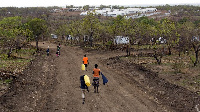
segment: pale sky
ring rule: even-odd
[[[124,5],[153,5],[157,4],[162,5],[169,4],[173,4],[177,5],[182,4],[196,4],[200,5],[200,0],[0,0],[0,7],[36,7],[45,6],[43,7],[50,6],[60,6],[73,5],[77,6],[90,5]]]

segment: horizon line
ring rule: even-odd
[[[105,4],[97,5],[88,5],[91,6],[102,6],[100,5],[107,6],[124,6],[129,7],[127,6],[132,7],[137,6],[138,7],[142,7],[147,6],[145,7],[152,6],[159,6],[168,5],[172,6],[181,5],[187,5],[200,6],[200,3],[173,3],[169,4],[139,4],[125,5],[103,5]],[[64,6],[59,5],[61,6],[57,5],[53,6],[48,5],[50,6],[0,6],[0,8],[5,7],[16,7],[20,8],[29,7],[64,7],[72,5],[76,7],[80,6],[78,7],[83,6],[87,6],[85,5],[75,5],[71,4],[69,5],[67,4]]]

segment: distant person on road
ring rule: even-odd
[[[126,47],[126,51],[127,55],[125,56],[130,56],[130,48],[128,44]]]
[[[57,50],[56,54],[59,58],[60,54],[60,52],[61,51]]]
[[[59,42],[59,45],[57,47],[57,53],[56,51],[57,56],[60,56],[60,51],[61,47]]]
[[[58,47],[60,51],[61,47],[60,42],[58,46]]]
[[[83,64],[85,65],[85,69],[87,72],[87,67],[89,63],[88,58],[86,55],[86,53],[83,58]]]
[[[85,102],[85,90],[87,90],[89,92],[88,86],[85,84],[84,77],[86,75],[82,75],[81,77],[80,75],[80,80],[81,86],[80,87],[82,91],[82,97],[83,101],[82,104],[86,103]]]
[[[47,52],[47,56],[49,56],[49,45],[46,51]]]
[[[93,74],[92,72],[93,76],[93,83],[92,83],[94,87],[94,93],[98,92],[96,93],[98,93],[99,81],[100,69],[96,68],[99,66],[96,64],[95,63],[95,68],[93,70]]]

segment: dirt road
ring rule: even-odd
[[[163,111],[171,112],[176,111],[171,108],[160,104],[149,94],[146,93],[144,88],[140,87],[138,83],[120,72],[120,70],[115,70],[103,63],[102,64],[102,60],[119,55],[124,55],[124,53],[108,52],[105,53],[96,51],[94,52],[88,52],[84,51],[78,47],[61,46],[61,56],[57,57],[55,53],[56,51],[56,45],[51,44],[47,43],[40,43],[39,46],[43,48],[47,48],[47,46],[50,46],[50,56],[42,55],[37,56],[36,58],[24,72],[24,75],[17,78],[9,92],[1,97],[1,103],[0,110],[3,112],[14,112],[12,111],[21,112],[39,111],[46,112],[96,112],[100,111],[107,112],[165,112]],[[92,81],[92,71],[94,67],[94,64],[98,64],[101,71],[108,79],[110,81],[105,85],[103,85],[103,81],[101,79],[100,82],[99,93],[95,93],[92,86],[89,87],[90,92],[86,92],[86,100],[85,104],[82,104],[81,92],[79,79],[81,75],[85,74],[89,76]],[[88,67],[88,71],[81,71],[82,58],[85,53],[89,59],[90,63]],[[134,71],[131,72],[134,74]]]
[[[126,81],[128,79],[123,79],[119,74],[103,65],[97,60],[106,57],[106,54],[102,55],[102,56],[98,54],[86,53],[78,48],[66,47],[61,47],[61,55],[59,58],[55,59],[58,70],[57,78],[58,84],[55,88],[54,92],[52,94],[52,101],[50,110],[53,111],[82,111],[89,112],[89,111],[93,112],[102,111],[107,112],[105,111],[122,112],[120,111],[129,112],[127,111],[143,112],[158,111],[162,109],[153,102],[149,100],[142,91],[138,91],[137,88]],[[101,79],[100,89],[100,93],[94,93],[93,87],[90,87],[90,92],[86,94],[86,103],[83,105],[82,103],[80,85],[79,77],[84,74],[88,75],[92,80],[92,71],[95,63],[99,64],[99,67],[109,80],[109,84],[103,85]],[[82,58],[84,54],[87,54],[90,63],[87,71],[83,71],[79,68],[81,68]]]

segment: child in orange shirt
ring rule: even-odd
[[[85,65],[85,69],[87,72],[87,67],[89,63],[88,58],[87,56],[86,58],[86,53],[83,58],[83,64]]]
[[[98,94],[99,81],[100,69],[96,68],[99,66],[96,64],[95,63],[95,68],[93,70],[93,80],[94,92],[96,93],[97,92]]]

